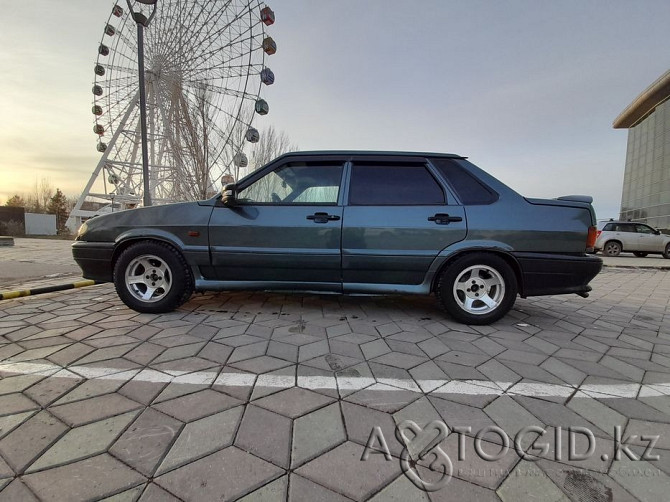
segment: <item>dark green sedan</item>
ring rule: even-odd
[[[452,154],[338,151],[334,152],[296,152],[284,155],[238,182],[224,187],[221,194],[209,200],[141,208],[96,217],[83,224],[72,249],[85,278],[113,282],[124,304],[139,312],[170,312],[188,300],[193,291],[256,289],[368,294],[435,294],[443,307],[454,319],[467,324],[487,324],[502,318],[512,307],[517,297],[574,293],[585,297],[591,289],[589,283],[603,267],[601,259],[587,254],[594,247],[596,217],[589,196],[568,196],[550,200],[525,198],[459,155]]]

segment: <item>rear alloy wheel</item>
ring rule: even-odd
[[[642,258],[647,256],[649,254],[646,252],[633,252],[633,254],[637,257],[638,257]]]
[[[514,304],[517,293],[517,282],[514,272],[504,260],[496,255],[483,253],[466,254],[457,259],[444,270],[440,279],[437,289],[437,296],[444,309],[456,320],[465,324],[480,325],[489,324],[498,320],[508,313]]]
[[[193,280],[191,272],[182,255],[171,246],[165,243],[152,241],[144,241],[132,245],[122,252],[117,261],[114,268],[114,282],[117,293],[123,302],[129,307],[139,312],[150,313],[163,313],[172,311],[187,301],[193,291]]]
[[[603,248],[603,253],[608,256],[613,256],[611,257],[619,256],[622,250],[622,245],[615,241],[608,241]]]
[[[665,250],[663,253],[663,257],[667,259],[670,259],[670,243],[666,245]]]

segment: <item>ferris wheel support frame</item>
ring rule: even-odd
[[[77,214],[81,209],[82,205],[96,180],[100,172],[105,165],[111,153],[111,149],[107,149],[102,155],[93,173],[68,218],[66,226],[76,232],[78,225],[82,222],[75,219],[81,218],[82,214]],[[133,99],[129,102],[127,109],[118,127],[111,138],[111,142],[115,143],[124,130],[127,123],[139,99],[139,91]]]

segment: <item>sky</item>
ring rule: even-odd
[[[268,3],[276,13],[276,23],[268,29],[279,49],[267,62],[276,75],[275,84],[262,90],[271,112],[253,124],[260,129],[272,125],[303,150],[324,149],[403,150],[458,153],[526,196],[551,198],[574,193],[593,195],[598,218],[618,217],[628,131],[612,129],[613,119],[670,66],[670,50],[667,34],[670,4],[667,0],[421,0],[276,0]],[[38,180],[47,177],[53,186],[74,197],[82,191],[99,159],[92,127],[91,87],[98,46],[113,0],[0,0],[3,14],[0,21],[0,204],[15,193],[30,193]]]

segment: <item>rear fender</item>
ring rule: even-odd
[[[465,254],[477,252],[494,254],[504,259],[510,266],[514,272],[517,280],[519,294],[524,297],[523,277],[519,263],[511,253],[514,249],[510,246],[499,241],[491,241],[481,240],[479,241],[462,241],[454,244],[440,253],[432,263],[427,275],[427,279],[430,283],[430,291],[434,292],[442,273],[446,267],[457,258]]]

